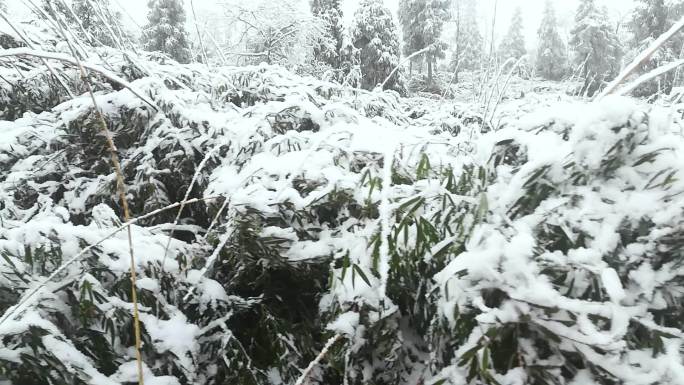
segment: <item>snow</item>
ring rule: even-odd
[[[117,384],[124,383],[134,383],[138,381],[137,365],[136,361],[129,361],[119,366],[118,371],[109,377]],[[173,376],[155,376],[147,366],[143,366],[143,371],[145,384],[160,385],[179,385],[181,384],[177,378]]]
[[[161,320],[153,316],[145,314],[141,314],[141,319],[145,326],[149,334],[156,349],[159,353],[170,352],[176,356],[181,366],[189,373],[194,372],[194,358],[198,352],[199,346],[197,342],[197,338],[200,330],[198,326],[187,322],[186,316],[181,313],[177,313],[170,316],[169,320]]]
[[[602,283],[608,294],[610,298],[613,302],[618,303],[625,298],[626,295],[621,283],[619,277],[617,273],[614,269],[610,268],[604,268],[601,273],[601,277]]]
[[[359,314],[356,312],[346,312],[338,316],[336,320],[327,325],[326,329],[339,333],[351,336],[355,335],[355,331],[359,324]]]
[[[672,311],[682,295],[677,245],[681,230],[684,148],[680,124],[669,111],[623,97],[608,97],[593,103],[536,94],[525,100],[503,100],[495,115],[504,123],[497,130],[481,133],[479,124],[466,124],[455,113],[472,108],[479,117],[482,107],[349,89],[293,75],[280,67],[262,65],[244,68],[162,65],[146,61],[156,74],[127,84],[162,109],[157,114],[129,90],[97,92],[107,118],[136,126],[133,134],[117,126],[122,163],[129,179],[127,195],[140,218],[184,196],[222,197],[226,206],[208,201],[177,214],[178,205],[163,219],[147,217],[131,227],[145,338],[145,379],[148,384],[210,383],[218,371],[252,367],[251,357],[239,349],[254,350],[254,342],[236,329],[244,312],[271,314],[273,301],[290,306],[280,294],[250,293],[244,298],[236,294],[237,276],[246,272],[262,286],[273,264],[290,274],[309,267],[330,267],[325,277],[304,277],[320,284],[318,308],[306,314],[317,327],[305,355],[327,346],[315,333],[342,335],[341,354],[357,378],[369,382],[395,369],[374,365],[364,354],[379,362],[395,360],[428,385],[447,378],[454,384],[466,384],[467,368],[458,365],[458,357],[483,344],[493,333],[517,325],[520,360],[560,366],[577,353],[616,376],[615,382],[637,385],[678,383],[684,376],[681,329],[663,323],[659,311]],[[126,231],[122,232],[111,173],[91,170],[80,149],[69,148],[70,123],[80,124],[89,113],[89,100],[81,96],[38,114],[28,113],[13,122],[0,122],[1,203],[0,262],[1,288],[11,289],[13,303],[0,318],[0,337],[10,342],[0,348],[0,360],[16,363],[30,350],[17,343],[31,325],[46,331],[42,341],[70,371],[87,373],[93,383],[118,384],[137,381],[130,347],[120,338],[109,342],[121,365],[111,377],[98,373],[94,360],[65,335],[59,316],[83,328],[72,312],[91,285],[94,308],[118,326],[128,325],[133,303],[121,293],[131,268]],[[290,383],[305,364],[296,328],[276,331],[283,367],[258,368],[273,384]],[[232,265],[223,256],[243,257],[233,242],[243,235],[237,221],[249,218],[250,241],[280,257],[270,262],[268,252]],[[632,346],[636,325],[662,334],[663,352]],[[513,369],[494,375],[500,384],[520,385],[530,381],[530,373],[516,361]],[[216,219],[210,231],[175,240],[160,230],[177,221],[181,230],[205,228],[204,223]],[[27,252],[54,251],[43,270],[27,261]],[[590,371],[580,369],[567,383],[575,385],[599,383]],[[492,159],[502,150],[514,149],[518,152],[495,167]],[[464,126],[458,135],[441,128],[444,121]],[[424,156],[430,161],[429,169],[416,174]],[[166,87],[167,74],[183,85]],[[409,111],[423,111],[425,116],[409,119]],[[401,206],[420,201],[410,214]],[[214,354],[230,355],[230,367]],[[454,352],[454,359],[443,360],[444,351]],[[456,181],[452,187],[445,177],[451,172]],[[31,200],[25,208],[15,195]],[[544,336],[540,330],[556,335],[560,341]],[[63,59],[59,54],[40,54],[45,57]],[[92,331],[106,335],[95,322]],[[378,329],[386,340],[376,341]]]

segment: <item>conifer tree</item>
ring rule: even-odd
[[[342,48],[344,38],[343,17],[340,0],[312,0],[311,5],[311,11],[313,15],[323,20],[325,24],[325,34],[314,48],[314,55],[315,59],[329,65],[334,68],[339,68],[341,64],[340,52]]]
[[[640,0],[634,10],[629,25],[634,37],[631,43],[632,52],[630,56],[635,56],[642,51],[656,39],[665,32],[684,15],[684,2],[680,1],[650,0]],[[682,57],[684,42],[684,36],[680,33],[671,38],[642,65],[641,72],[647,72]],[[675,73],[668,73],[661,76],[655,81],[643,85],[633,92],[638,96],[648,96],[660,92],[669,93],[675,84]]]
[[[7,12],[7,6],[5,0],[0,0],[0,11],[5,12]]]
[[[453,18],[455,25],[455,33],[450,67],[454,74],[455,81],[458,82],[458,73],[462,70],[473,70],[480,67],[482,56],[483,39],[477,23],[477,8],[475,0],[455,0],[453,4]]]
[[[512,58],[517,60],[527,53],[523,32],[523,25],[522,12],[520,7],[516,7],[511,22],[509,29],[499,49],[502,60],[506,60]]]
[[[595,0],[581,0],[575,19],[575,26],[572,31],[572,36],[570,44],[574,51],[574,62],[580,70],[580,74],[584,80],[584,84],[581,89],[582,93],[591,96],[607,81],[613,78],[619,70],[622,53],[621,44],[609,23],[606,10],[598,8]]]
[[[373,89],[384,82],[393,70],[399,63],[399,40],[396,25],[392,17],[391,11],[384,5],[382,0],[363,0],[355,13],[352,31],[352,37],[355,47],[360,50],[360,66],[362,77],[361,86],[366,89]],[[392,89],[403,92],[403,83],[398,70],[385,84],[385,89]]]
[[[546,0],[544,14],[538,31],[539,43],[536,65],[537,71],[541,76],[549,80],[560,80],[565,74],[567,66],[567,53],[565,45],[559,33],[555,11],[551,0]]]
[[[430,47],[425,54],[428,70],[428,85],[432,84],[433,78],[433,67],[437,59],[444,58],[444,50],[447,45],[440,40],[444,24],[449,18],[449,14],[450,0],[402,0],[399,4],[399,19],[402,25],[404,45],[404,54],[409,55],[426,48]]]
[[[358,54],[351,41],[348,30],[344,28],[343,21],[343,14],[340,0],[312,0],[311,5],[311,10],[313,15],[319,18],[324,22],[325,34],[318,40],[314,46],[313,53],[315,60],[329,65],[333,70],[333,75],[331,80],[356,85],[358,80],[352,74],[358,66]]]
[[[181,63],[189,63],[191,56],[188,36],[185,26],[186,16],[182,5],[179,0],[150,0],[148,3],[148,24],[144,27],[141,40],[144,48],[149,51],[156,51],[165,53],[175,60]]]

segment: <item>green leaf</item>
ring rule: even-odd
[[[354,264],[353,266],[353,270],[357,272],[364,282],[365,282],[370,288],[371,284],[368,278],[361,268],[358,265]]]

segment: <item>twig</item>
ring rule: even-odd
[[[93,13],[97,16],[100,21],[105,27],[110,35],[112,39],[121,51],[125,50],[123,44],[119,38],[111,27],[109,22],[106,17],[102,8],[97,0],[86,0],[86,1],[94,12]]]
[[[451,86],[456,78],[460,68],[463,58],[459,58],[457,61],[456,65],[451,77],[450,81],[442,94],[440,98],[440,104],[444,99],[446,95],[450,90]],[[469,43],[466,47],[467,47],[471,46],[470,45]]]
[[[491,125],[493,129],[493,120],[499,105],[500,104],[507,89],[514,72],[527,57],[529,55],[523,55],[514,65],[511,69],[507,77],[503,87],[500,91],[490,116],[489,121],[490,127]],[[506,65],[504,63],[504,68]]]
[[[201,33],[200,32],[199,27],[197,23],[197,19],[194,4],[194,0],[190,0],[190,4],[193,15],[193,19],[199,42],[202,52],[205,63],[208,67],[209,65],[207,56],[206,52]]]
[[[221,59],[222,63],[224,66],[228,64],[224,54],[223,53],[218,43],[212,35],[212,34],[207,32],[205,27],[204,29],[206,34],[214,45],[216,49],[216,51]]]
[[[204,276],[211,268],[215,262],[218,258],[220,253],[226,245],[230,239],[233,233],[234,229],[228,228],[226,232],[219,241],[219,243],[207,260],[203,268],[199,272],[200,277]],[[184,297],[182,301],[187,301],[194,292],[195,287],[191,287]],[[231,209],[228,213],[229,220],[230,219],[235,216],[235,209]],[[186,268],[187,270],[191,264],[192,265],[194,258],[187,263]],[[185,273],[185,270],[181,270],[181,274]]]
[[[230,200],[226,198],[223,203],[219,210],[217,212],[215,216],[205,234],[205,238],[211,231],[218,221],[219,218],[221,214],[228,204],[229,204]]]
[[[392,169],[396,154],[396,147],[393,145],[391,149],[385,153],[382,174],[382,181],[381,198],[379,206],[379,221],[381,241],[379,251],[379,269],[380,281],[379,296],[384,299],[386,295],[386,290],[390,269],[390,253],[389,242],[391,230],[390,220],[392,215],[392,209],[390,199],[390,192],[392,181]]]
[[[433,47],[434,43],[420,50],[415,52],[402,60],[390,73],[381,85],[380,89],[383,90],[386,84],[399,68],[409,60],[419,55],[424,53]]]
[[[200,174],[207,162],[222,145],[218,145],[207,153],[200,163],[199,163],[183,199],[183,201],[188,200],[192,190]],[[164,252],[164,256],[162,262],[161,271],[163,272],[165,268],[165,264],[167,253],[177,225],[185,205],[181,205],[175,218],[173,226],[169,235],[167,243]]]
[[[514,58],[509,58],[499,69],[498,74],[497,72],[496,78],[492,78],[492,84],[489,91],[489,96],[487,96],[487,92],[485,91],[484,107],[485,107],[483,112],[481,129],[483,129],[486,122],[487,116],[489,112],[489,108],[492,100],[494,97],[495,88],[498,83],[504,69],[509,63],[515,60]],[[515,67],[512,68],[515,69]]]
[[[324,347],[316,358],[312,361],[309,364],[302,374],[296,382],[295,385],[303,385],[307,379],[314,367],[318,365],[320,362],[327,354],[330,349],[335,343],[343,338],[343,334],[337,334],[329,339]]]
[[[666,32],[653,42],[652,42],[650,46],[642,52],[633,60],[631,64],[626,67],[615,80],[613,80],[599,96],[599,100],[612,93],[613,93],[620,84],[635,71],[639,68],[668,40],[677,33],[684,28],[684,16],[681,20],[674,25]]]

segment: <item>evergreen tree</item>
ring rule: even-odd
[[[567,53],[565,45],[559,33],[555,11],[551,0],[546,0],[544,14],[538,31],[539,43],[536,66],[538,73],[543,77],[550,80],[560,80],[565,74],[567,63]]]
[[[607,81],[616,75],[619,70],[622,53],[621,44],[609,23],[606,10],[597,8],[595,0],[581,0],[575,19],[575,26],[572,31],[572,36],[570,44],[574,51],[574,62],[580,69],[580,73],[585,82],[580,92],[591,96]]]
[[[450,0],[401,0],[399,4],[399,19],[402,25],[404,45],[404,54],[409,55],[426,48],[430,47],[425,54],[428,68],[428,85],[432,84],[433,78],[433,67],[437,59],[444,58],[444,50],[447,46],[440,39],[442,33],[444,22],[449,19],[449,14]]]
[[[382,0],[363,0],[355,13],[352,31],[352,37],[355,47],[360,50],[360,66],[362,77],[361,86],[366,89],[373,89],[384,82],[393,70],[399,63],[399,41],[396,24],[392,18],[391,11],[384,5]],[[403,84],[398,70],[387,83],[384,89],[392,89],[403,92]]]
[[[343,38],[342,47],[340,51],[340,66],[337,72],[337,81],[342,84],[351,86],[357,88],[361,86],[361,82],[362,76],[360,68],[360,50],[355,47],[349,34],[345,32]]]
[[[7,12],[7,6],[5,0],[0,0],[0,11],[5,12]]]
[[[343,15],[341,8],[340,0],[313,0],[311,3],[311,10],[313,15],[322,19],[325,23],[325,34],[314,48],[314,55],[315,59],[329,65],[334,68],[340,68],[340,55],[344,38]]]
[[[453,9],[455,28],[455,34],[451,62],[450,67],[455,73],[455,81],[458,82],[458,73],[462,70],[474,70],[479,68],[481,64],[482,56],[483,39],[477,24],[477,9],[475,0],[455,0]]]
[[[165,53],[175,60],[181,63],[189,63],[191,56],[187,32],[185,28],[186,15],[182,5],[179,0],[150,0],[148,3],[149,10],[148,15],[148,24],[144,27],[141,40],[144,48],[149,51],[156,51]]]
[[[311,10],[313,15],[323,20],[326,32],[314,46],[313,53],[316,60],[332,67],[333,71],[332,80],[349,84],[356,85],[358,79],[352,74],[358,66],[358,55],[357,51],[354,47],[349,36],[349,31],[344,28],[343,21],[343,14],[340,0],[313,0],[311,3]]]
[[[633,50],[631,56],[635,56],[642,51],[656,39],[665,32],[684,15],[684,2],[680,1],[650,0],[639,0],[629,24],[634,36],[631,46]],[[680,33],[671,38],[642,65],[641,72],[647,72],[680,58],[684,48],[684,36]],[[675,84],[675,73],[668,73],[661,76],[658,80],[643,85],[633,92],[638,96],[645,96],[652,95],[660,91],[669,93]]]
[[[501,44],[499,49],[502,60],[507,60],[510,58],[518,59],[524,56],[527,52],[525,47],[525,43],[523,31],[523,25],[522,12],[520,7],[516,7],[511,22],[509,29],[504,39]]]

